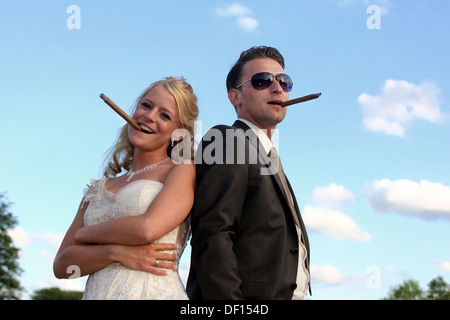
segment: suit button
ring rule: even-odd
[[[292,248],[290,251],[291,254],[294,255],[298,254],[298,248]]]
[[[297,288],[297,284],[296,283],[292,283],[290,286],[291,290],[293,291]]]

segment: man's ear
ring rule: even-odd
[[[236,108],[240,106],[242,102],[241,99],[241,94],[242,94],[241,90],[232,88],[228,93],[228,97],[232,105]]]

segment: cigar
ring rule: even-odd
[[[285,107],[290,105],[299,103],[307,101],[318,98],[321,94],[322,93],[315,93],[317,94],[312,94],[308,95],[298,98],[283,102],[282,104],[281,102],[281,106]]]
[[[102,92],[99,97],[107,104],[117,113],[124,119],[133,127],[137,130],[142,131],[143,131],[139,124],[126,113],[121,109],[109,98],[104,94]]]

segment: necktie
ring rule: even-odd
[[[309,268],[309,264],[307,260],[307,251],[304,240],[299,221],[298,215],[293,203],[293,199],[289,189],[284,171],[281,164],[281,160],[276,150],[273,146],[269,152],[269,156],[272,162],[272,165],[274,165],[273,161],[278,161],[274,163],[278,165],[278,175],[280,179],[292,216],[295,222],[297,234],[299,241],[299,265],[303,265],[304,272],[297,272],[297,282],[299,283],[310,284]]]
[[[293,202],[292,196],[288,187],[288,186],[285,174],[281,164],[281,160],[276,149],[272,147],[269,153],[269,155],[272,161],[278,161],[278,175],[280,179],[288,204],[295,222],[296,226],[300,226],[299,220],[298,219],[297,212],[295,209]]]
[[[283,169],[281,163],[281,159],[279,163],[279,168],[278,172],[284,191],[286,195],[287,200],[293,216],[296,226],[300,226],[298,218],[297,213],[294,206],[292,196],[288,187],[286,177]]]

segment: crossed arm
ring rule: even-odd
[[[157,244],[152,242],[172,230],[184,220],[189,213],[193,203],[195,182],[195,164],[181,164],[172,168],[167,176],[164,186],[147,210],[143,215],[120,218],[96,225],[84,227],[83,218],[88,205],[80,206],[73,222],[65,236],[54,262],[54,273],[57,278],[68,278],[71,274],[67,272],[69,266],[77,265],[81,272],[81,276],[88,275],[105,267],[114,262],[118,262],[131,269],[146,271],[160,275],[167,274],[164,269],[172,269],[176,267],[176,255],[163,252],[163,251],[176,249],[176,244]],[[156,269],[154,265],[157,259],[161,261]]]

